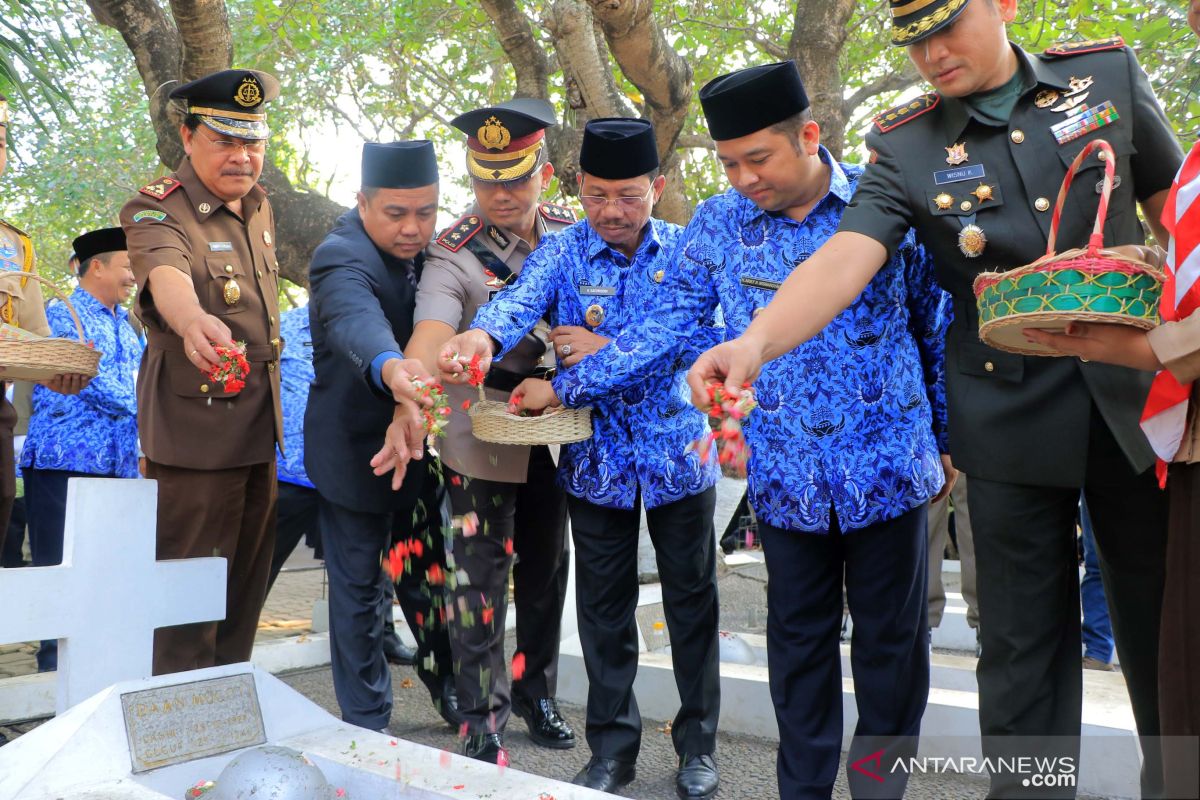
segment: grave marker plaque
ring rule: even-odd
[[[133,774],[266,743],[265,730],[253,674],[249,673],[126,693],[120,696],[128,740]]]

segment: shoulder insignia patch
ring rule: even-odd
[[[550,221],[571,224],[577,221],[577,216],[570,208],[550,203],[541,203],[539,206],[539,211],[544,218]]]
[[[164,177],[144,186],[139,189],[141,193],[159,200],[163,199],[177,189],[181,184],[175,179],[168,177]]]
[[[483,228],[482,218],[477,215],[468,215],[461,218],[442,233],[435,242],[452,252],[457,252],[473,237]]]
[[[876,116],[873,121],[881,133],[886,133],[937,107],[940,102],[940,95],[936,93],[928,93],[911,101],[894,107]]]
[[[1119,49],[1125,46],[1123,37],[1117,36],[1102,39],[1077,41],[1059,43],[1045,50],[1043,55],[1054,57],[1064,57],[1094,52]]]

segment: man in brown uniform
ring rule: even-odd
[[[274,447],[282,441],[278,363],[280,352],[277,271],[273,212],[263,189],[258,185],[268,132],[263,105],[278,95],[278,81],[268,74],[249,70],[223,70],[178,87],[170,98],[186,100],[186,115],[180,131],[187,156],[177,171],[146,186],[122,208],[121,217],[138,286],[137,310],[149,336],[138,378],[138,426],[147,462],[146,477],[158,480],[158,559],[221,556],[227,558],[226,620],[159,629],[155,635],[154,673],[161,674],[249,660],[265,592],[273,548],[276,492]],[[220,359],[214,348],[244,341],[250,369],[241,392],[229,392],[207,375]]]
[[[501,736],[511,710],[526,720],[534,743],[559,750],[575,746],[575,734],[557,709],[555,698],[560,625],[567,584],[566,499],[555,483],[555,466],[548,448],[488,444],[474,438],[463,402],[479,399],[475,387],[449,385],[452,418],[438,447],[449,478],[452,509],[457,518],[475,513],[480,535],[446,538],[460,577],[451,593],[457,616],[451,625],[451,645],[456,665],[459,707],[469,727],[463,753],[488,762],[504,759]],[[542,100],[522,98],[461,114],[450,123],[468,135],[467,165],[477,202],[429,247],[417,299],[414,333],[405,352],[434,370],[438,349],[456,333],[468,329],[478,307],[513,279],[541,238],[576,221],[572,211],[539,200],[553,173],[544,148],[544,128],[555,123],[552,106]],[[548,328],[543,324],[489,372],[486,383],[490,399],[504,401],[522,379],[554,364],[547,350]],[[515,551],[518,559],[514,571],[518,650],[524,656],[524,674],[514,675],[511,696],[506,675],[504,636],[508,575]]]
[[[26,276],[36,274],[33,245],[27,234],[0,218],[0,321],[7,325],[21,328],[41,336],[50,336],[40,284]],[[0,380],[0,550],[2,550],[15,496],[15,472],[13,438],[17,412],[7,398],[7,383]],[[60,375],[42,384],[62,394],[77,394],[90,380],[83,375]],[[0,94],[0,177],[4,173],[7,162],[7,138],[9,119],[7,98]]]

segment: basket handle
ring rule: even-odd
[[[68,297],[51,281],[35,273],[5,271],[0,273],[0,279],[17,277],[26,278],[32,278],[49,287],[65,304],[74,322],[80,343],[86,345],[83,330],[79,316]]]
[[[1095,224],[1087,246],[1088,255],[1094,258],[1103,247],[1103,229],[1106,219],[1116,168],[1116,159],[1112,147],[1106,140],[1098,139],[1091,141],[1076,157],[1067,172],[1058,196],[1052,217],[1046,255],[1051,256],[1056,254],[1055,245],[1063,207],[1071,184],[1078,170],[1086,159],[1099,149],[1104,160],[1104,175]]]

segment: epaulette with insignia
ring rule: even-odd
[[[181,185],[179,181],[169,177],[163,177],[140,188],[139,192],[151,197],[161,200],[177,189]]]
[[[1117,36],[1102,39],[1067,42],[1057,44],[1045,50],[1043,56],[1062,57],[1094,52],[1119,49],[1125,46],[1123,37]]]
[[[940,102],[940,95],[936,93],[928,93],[913,100],[894,107],[876,116],[873,121],[881,133],[886,133],[935,108]]]
[[[17,234],[26,238],[29,238],[29,234],[20,228],[8,221],[0,218],[0,228],[8,228]]]
[[[468,215],[461,218],[442,233],[438,238],[436,242],[452,252],[457,252],[474,236],[483,228],[482,219],[477,215]]]
[[[572,210],[566,207],[550,203],[540,203],[539,210],[542,216],[548,220],[558,222],[570,224],[577,221],[577,216]]]

